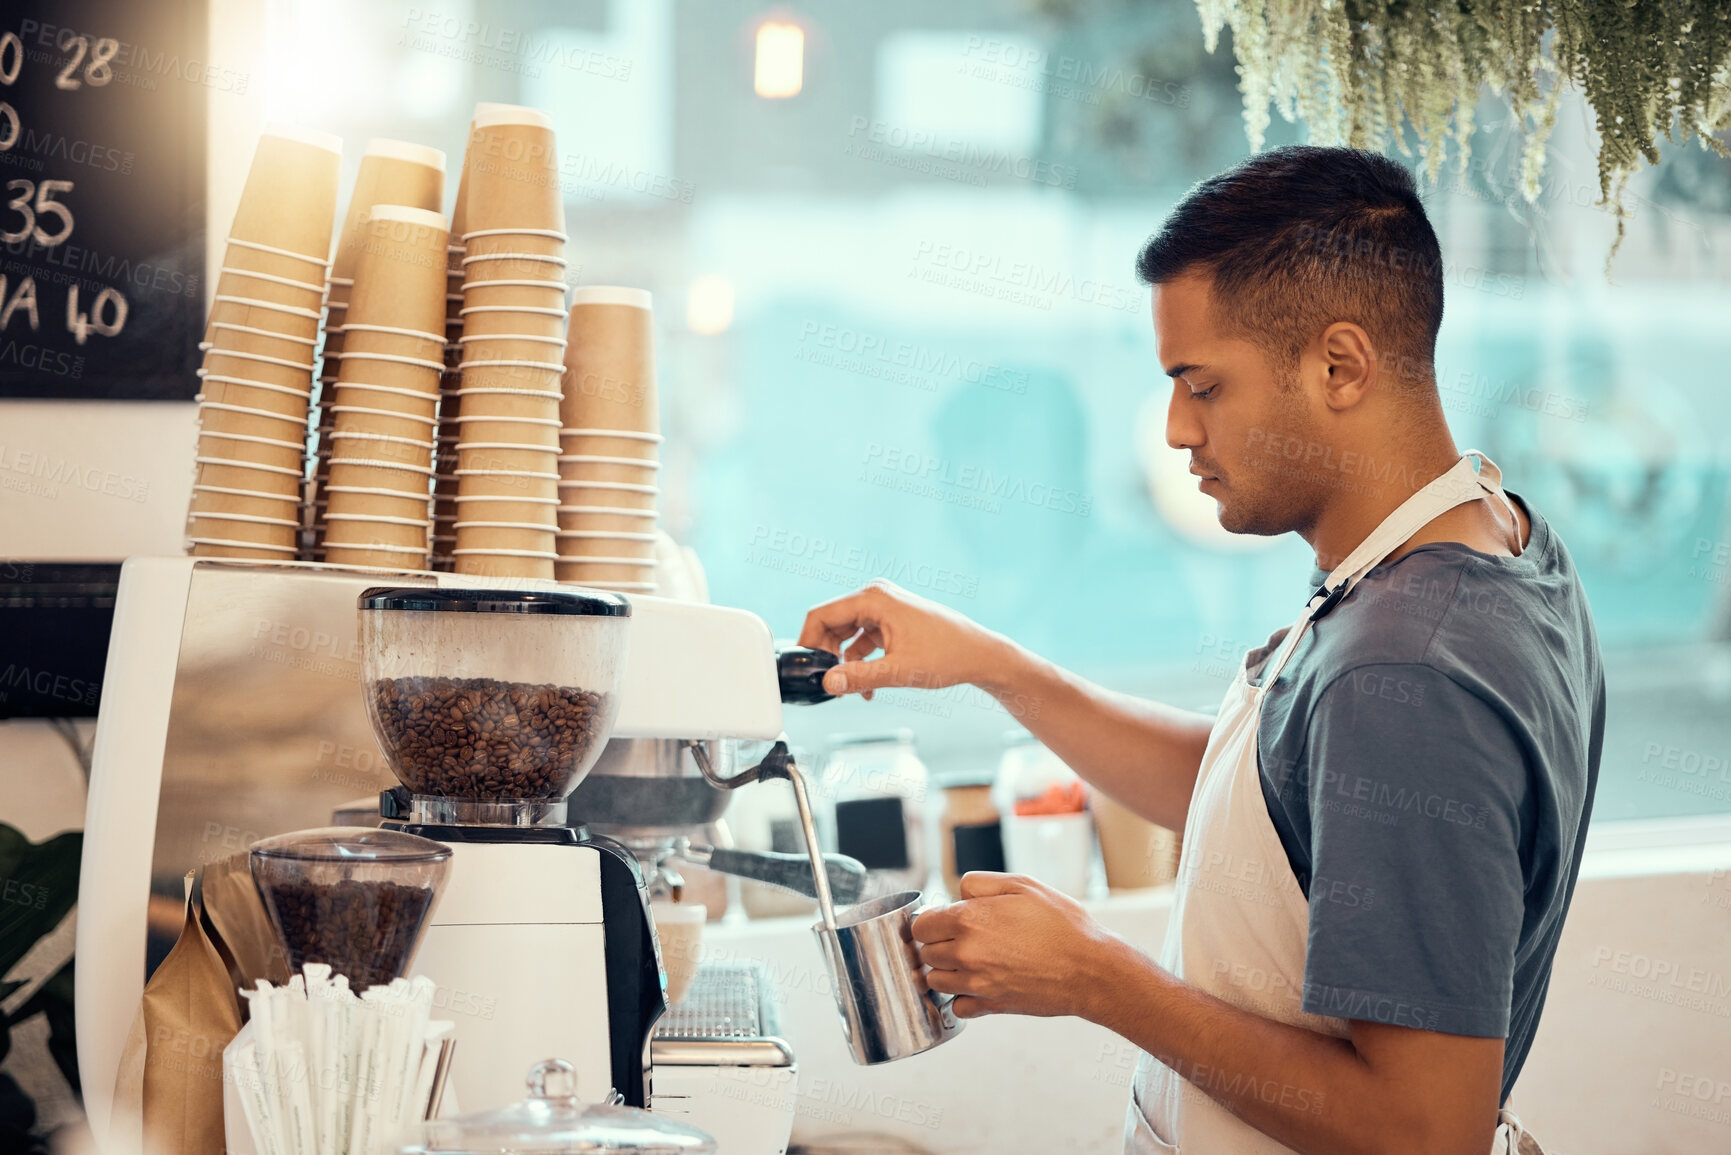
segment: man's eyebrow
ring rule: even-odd
[[[1204,366],[1193,364],[1185,363],[1166,369],[1166,375],[1174,379],[1180,378],[1193,371],[1204,368]]]

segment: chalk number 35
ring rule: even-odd
[[[75,182],[62,180],[44,180],[38,185],[29,180],[15,179],[7,182],[6,191],[15,195],[8,200],[6,208],[18,214],[22,221],[21,227],[15,231],[0,232],[0,242],[11,245],[29,239],[46,248],[57,246],[69,238],[75,227],[73,214],[67,205],[53,199],[57,193],[71,193]],[[50,218],[58,220],[60,227],[52,232],[42,228],[42,222]]]

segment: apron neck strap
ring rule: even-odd
[[[1260,684],[1270,686],[1279,675],[1309,625],[1332,610],[1361,578],[1425,525],[1447,511],[1491,493],[1513,508],[1501,486],[1501,471],[1483,452],[1469,448],[1451,468],[1438,476],[1392,511],[1329,575],[1323,586],[1316,591],[1268,664]]]

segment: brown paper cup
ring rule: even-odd
[[[531,499],[550,508],[545,518],[547,524],[552,525],[556,520],[552,512],[557,506],[557,481],[537,471],[480,471],[459,470],[455,478],[457,486],[456,497],[464,499],[507,498],[520,500]],[[464,520],[458,506],[459,520]]]
[[[204,401],[235,405],[295,417],[304,423],[310,414],[310,397],[306,392],[293,386],[286,386],[256,381],[246,378],[205,375],[201,397]]]
[[[553,450],[516,446],[496,446],[484,444],[459,445],[456,468],[465,471],[507,471],[512,473],[542,475],[543,479],[556,479],[556,454]]]
[[[540,422],[552,422],[551,427],[557,437],[558,394],[556,390],[540,390],[509,385],[469,384],[470,375],[465,373],[465,387],[458,394],[461,413],[466,423],[485,418],[524,419]]]
[[[357,239],[374,205],[403,205],[436,212],[442,207],[446,160],[442,151],[414,143],[385,139],[373,139],[362,157],[332,267],[332,278],[352,277],[359,246]]]
[[[460,522],[456,523],[456,550],[475,550],[512,552],[517,551],[534,553],[555,552],[554,532],[550,527],[534,528],[531,523],[514,524],[501,522],[479,524]]]
[[[457,478],[461,496],[476,498],[494,497],[505,498],[531,498],[544,499],[552,495],[549,491],[554,482],[520,473],[504,474],[485,473],[479,474],[466,472]]]
[[[652,461],[658,460],[661,441],[660,434],[616,433],[566,428],[561,431],[562,452],[566,455],[620,457]]]
[[[611,531],[627,533],[653,532],[657,523],[657,511],[653,509],[642,510],[621,507],[560,505],[558,512],[560,530],[593,531]]]
[[[534,416],[558,422],[561,399],[558,373],[537,366],[535,362],[515,363],[494,359],[472,361],[465,365],[460,388],[454,391],[460,407],[472,403],[487,406],[492,402],[518,397],[533,401],[535,408],[530,411],[521,411],[514,404],[508,409],[491,408],[480,410],[527,416]]]
[[[258,468],[254,463],[234,462],[209,453],[196,463],[196,483],[213,487],[276,495],[298,501],[301,493],[302,471],[297,468],[278,471]]]
[[[308,264],[286,275],[253,271],[243,267],[236,247],[231,246],[229,252],[237,257],[219,270],[215,293],[223,296],[238,297],[297,309],[318,310],[324,306],[326,283],[323,269]]]
[[[337,382],[337,387],[347,384],[369,384],[397,390],[408,390],[429,397],[437,396],[442,372],[424,365],[425,358],[403,359],[413,355],[393,354],[376,354],[369,350],[354,350],[344,356]]]
[[[266,128],[257,145],[230,232],[230,236],[321,259],[327,257],[331,247],[337,197],[341,142],[337,137],[298,128],[274,125]]]
[[[300,500],[298,496],[233,490],[201,482],[195,484],[192,492],[189,512],[195,516],[202,513],[225,513],[284,520],[299,521]]]
[[[400,552],[337,544],[325,544],[322,560],[332,565],[424,572],[429,564],[426,550],[414,550],[410,552]]]
[[[465,303],[460,309],[463,336],[507,336],[517,334],[525,334],[536,337],[566,338],[567,319],[562,311],[518,306],[483,305],[470,306]]]
[[[640,289],[584,285],[573,292],[569,317],[563,416],[567,429],[620,429],[651,433],[660,432],[650,294]]]
[[[536,498],[511,495],[482,495],[460,494],[457,499],[457,525],[466,522],[510,522],[545,525],[548,535],[556,533],[556,506]],[[550,543],[546,548],[551,552],[555,548]]]
[[[295,339],[297,344],[307,341],[316,341],[321,329],[322,313],[315,309],[294,309],[269,307],[244,294],[234,295],[219,294],[214,297],[204,336],[206,342],[215,342],[224,330],[217,323],[276,333]],[[302,357],[304,352],[298,351],[289,356],[295,358]],[[301,344],[301,350],[307,350],[308,346]]]
[[[383,326],[357,320],[350,325],[345,325],[344,342],[347,349],[406,357],[419,362],[434,362],[440,367],[434,371],[443,372],[446,353],[446,344],[443,332],[438,328],[422,332],[404,329],[398,326]]]
[[[243,334],[234,337],[234,345],[219,342],[205,351],[203,362],[204,374],[255,380],[299,389],[310,396],[313,370],[310,362],[296,362],[269,354],[251,352],[246,346],[259,343]],[[226,331],[223,335],[225,341],[230,338]]]
[[[572,456],[562,454],[559,459],[559,472],[563,480],[601,481],[645,485],[657,485],[659,476],[658,462],[627,459],[605,460],[574,460]]]
[[[316,337],[304,337],[284,332],[279,328],[241,327],[232,322],[218,321],[212,325],[210,339],[201,346],[201,354],[219,346],[230,349],[238,349],[290,362],[311,366],[316,360],[315,351]]]
[[[432,471],[434,447],[431,427],[419,422],[409,435],[369,431],[365,429],[344,427],[333,428],[328,435],[332,444],[333,458],[353,460],[371,460],[412,465],[418,470]],[[360,416],[346,412],[338,416],[348,419]]]
[[[333,458],[331,462],[332,478],[330,483],[357,487],[395,490],[405,493],[419,493],[431,480],[431,468],[417,468],[409,464],[382,460]]]
[[[538,110],[522,108],[477,110],[468,142],[465,160],[467,183],[464,228],[465,238],[477,231],[514,227],[564,231],[563,195],[559,179],[559,160],[550,116]]]
[[[452,560],[452,570],[459,574],[492,577],[529,578],[552,580],[554,576],[554,561],[547,558],[530,558],[485,554],[456,555]]]
[[[1175,877],[1179,838],[1177,834],[1144,819],[1112,799],[1098,792],[1090,791],[1090,804],[1098,834],[1108,886],[1113,891],[1150,888],[1170,881]]]
[[[356,323],[386,325],[423,333],[440,333],[445,319],[448,229],[444,218],[436,212],[407,206],[375,204],[357,237],[353,287],[343,324]]]
[[[262,520],[248,520],[253,515],[229,515],[199,512],[190,514],[188,537],[280,547],[294,547],[298,538],[299,524],[284,525]]]
[[[430,415],[403,414],[367,407],[339,404],[333,408],[334,435],[350,435],[358,433],[377,434],[410,441],[432,441],[436,419]]]
[[[255,408],[207,401],[200,404],[198,412],[201,429],[217,433],[233,433],[287,440],[306,437],[306,414],[281,414]]]
[[[562,559],[558,572],[558,580],[575,582],[579,584],[625,582],[646,584],[654,580],[655,568],[653,562],[641,566],[629,563],[586,561],[575,561]]]
[[[525,240],[522,247],[511,241],[494,238],[477,238],[477,249],[471,254],[466,247],[454,264],[460,276],[459,282],[451,286],[452,291],[463,290],[467,285],[506,280],[531,280],[556,284],[567,291],[568,261],[561,246],[557,246],[548,238]]]
[[[557,483],[561,504],[565,506],[589,506],[602,505],[623,509],[656,510],[659,490],[656,486],[624,483],[573,481],[563,479]]]
[[[429,501],[426,493],[407,490],[394,490],[387,487],[368,487],[350,486],[340,476],[319,492],[328,498],[327,516],[331,514],[353,515],[389,519],[404,519],[425,521],[429,520]]]
[[[637,559],[654,559],[656,535],[652,533],[611,533],[607,531],[580,530],[562,531],[559,535],[558,551],[562,559],[616,558]]]
[[[392,386],[379,386],[364,382],[348,382],[334,388],[332,404],[326,409],[351,405],[424,418],[429,428],[437,428],[438,394],[417,390],[401,390]]]
[[[197,452],[199,456],[248,462],[278,468],[299,468],[305,463],[305,443],[283,441],[275,439],[251,439],[251,435],[229,433],[200,429]]]
[[[270,244],[230,237],[224,245],[218,281],[223,293],[239,292],[241,296],[266,297],[256,282],[279,285],[285,289],[316,286],[318,291],[309,307],[316,307],[327,283],[329,267],[325,254],[297,254]],[[293,297],[274,292],[266,299],[299,304]],[[225,280],[227,272],[237,275]]]
[[[292,561],[297,551],[295,547],[275,548],[216,540],[189,540],[191,556],[200,557],[269,561]]]
[[[328,544],[362,545],[371,547],[386,546],[416,549],[422,553],[428,552],[430,526],[424,521],[414,524],[366,519],[326,513],[324,542]]]
[[[470,279],[463,287],[463,303],[465,307],[484,306],[507,306],[515,308],[566,309],[566,287],[562,281],[532,281],[527,278],[481,280]]]
[[[465,233],[463,265],[465,269],[510,261],[539,264],[557,268],[564,262],[568,268],[567,246],[568,239],[561,230],[541,228],[519,223],[499,226],[485,230],[475,227]],[[555,274],[533,274],[546,275],[551,279]]]
[[[544,419],[509,419],[490,416],[471,417],[465,413],[457,418],[461,432],[461,443],[509,444],[557,448],[558,430],[556,424],[547,424]]]

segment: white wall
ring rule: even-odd
[[[114,561],[135,553],[180,554],[197,438],[193,403],[56,401],[0,401],[0,558],[48,561]]]

